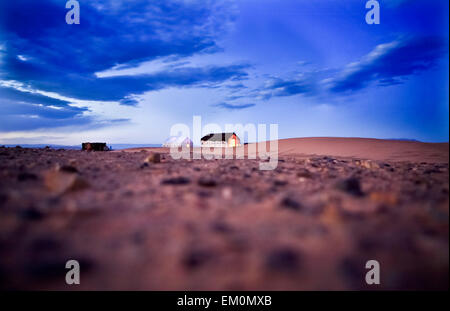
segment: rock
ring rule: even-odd
[[[291,273],[297,271],[300,267],[300,257],[299,253],[294,250],[290,248],[282,248],[271,251],[266,258],[266,267],[270,270],[274,271]]]
[[[217,184],[216,180],[210,178],[203,177],[199,179],[198,182],[199,185],[205,187],[215,187]]]
[[[164,185],[185,185],[190,183],[190,179],[189,179],[185,177],[179,176],[181,177],[177,177],[165,179],[161,182]]]
[[[297,211],[299,211],[302,207],[300,203],[290,197],[285,197],[281,202],[281,207]]]
[[[359,179],[355,178],[349,178],[338,181],[336,184],[337,189],[355,196],[362,196],[364,195],[362,191],[361,190],[360,183]]]
[[[284,186],[288,184],[288,182],[283,180],[275,180],[274,182],[274,186]]]
[[[191,251],[187,252],[182,260],[183,265],[187,268],[190,269],[194,269],[198,268],[202,266],[209,261],[212,257],[212,253],[205,250],[189,250]]]
[[[149,167],[149,164],[146,162],[145,162],[141,164],[140,167],[142,169],[147,168],[145,167]]]
[[[62,170],[52,170],[48,171],[44,174],[44,183],[48,190],[57,194],[61,194],[70,191],[75,191],[84,189],[90,186],[85,180],[75,173]]]
[[[297,177],[308,178],[312,178],[313,176],[311,172],[307,169],[303,168],[304,169],[299,169],[299,171],[297,173]]]
[[[370,160],[361,160],[359,165],[368,169],[379,169],[380,167],[381,166],[377,163]]]
[[[161,155],[158,153],[151,153],[145,160],[146,163],[160,163],[161,161]]]
[[[74,173],[78,173],[78,169],[75,167],[71,165],[64,165],[58,168],[58,170],[62,172]]]

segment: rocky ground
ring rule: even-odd
[[[71,150],[0,148],[0,289],[19,289],[232,290],[448,289],[449,238],[449,163],[382,162],[359,159],[300,155],[282,157],[275,171],[259,171],[259,160],[174,160],[163,151],[160,158],[153,156],[145,162],[151,152],[87,152]],[[81,284],[76,287],[65,285],[65,262],[74,258],[81,263]],[[373,258],[381,264],[381,285],[369,286],[365,283],[365,263]]]

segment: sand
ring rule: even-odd
[[[279,164],[274,171],[259,171],[259,160],[173,160],[165,148],[148,148],[109,152],[87,152],[71,150],[0,148],[0,289],[134,290],[251,290],[448,289],[449,246],[448,241],[449,201],[448,144],[427,144],[418,142],[341,138],[304,138],[279,140]],[[65,285],[65,262],[72,258],[81,263],[81,285]],[[373,258],[381,264],[381,285],[365,284],[365,263]],[[145,162],[146,157],[155,152],[162,154],[160,162]]]

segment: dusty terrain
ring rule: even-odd
[[[448,144],[426,144],[414,142],[355,139],[317,139],[280,140],[280,161],[275,171],[259,171],[259,160],[173,160],[166,149],[158,148],[109,152],[88,152],[69,150],[0,148],[0,289],[207,290],[250,290],[429,289],[448,289],[449,240],[449,185]],[[381,267],[381,285],[369,286],[365,283],[365,262],[371,259],[379,260]],[[65,285],[65,262],[75,258],[81,265],[81,284],[76,286]],[[154,156],[145,163],[146,158],[155,152],[161,153],[160,163]]]

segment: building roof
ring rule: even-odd
[[[234,135],[236,136],[237,135],[233,132],[231,133],[212,133],[205,136],[201,138],[201,141],[228,141],[229,138]]]

